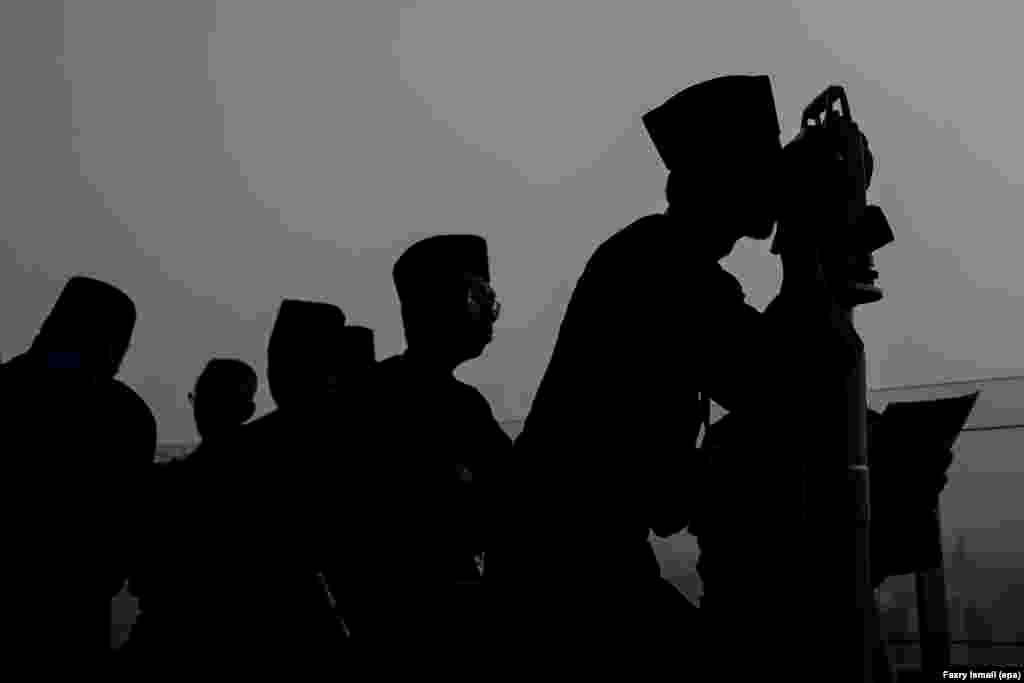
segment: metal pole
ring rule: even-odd
[[[839,322],[845,329],[839,331],[847,340],[845,347],[856,355],[853,362],[845,366],[841,382],[820,386],[812,413],[815,424],[813,430],[814,446],[804,457],[803,565],[807,573],[805,635],[809,672],[804,674],[804,680],[821,680],[821,676],[845,683],[872,683],[874,651],[878,643],[878,627],[870,571],[869,543],[870,539],[869,476],[866,439],[867,397],[865,361],[862,342],[853,326],[852,305],[845,304]]]
[[[915,573],[915,586],[917,598],[919,631],[921,641],[922,667],[923,671],[939,671],[948,667],[951,662],[951,644],[946,585],[943,565],[941,559],[937,567]],[[941,549],[941,525],[937,507],[932,518],[933,523],[929,533],[935,536]]]

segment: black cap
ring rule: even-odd
[[[247,363],[238,359],[228,358],[213,358],[206,364],[197,381],[197,391],[202,387],[222,387],[231,391],[237,391],[250,399],[254,397],[258,389],[258,376],[254,369]]]
[[[346,326],[343,331],[342,351],[348,362],[359,365],[371,365],[376,362],[374,338],[374,333],[372,329],[361,326]]]
[[[136,308],[131,298],[118,288],[106,282],[86,276],[74,276],[67,282],[53,308],[43,323],[32,347],[47,346],[65,342],[93,344],[100,342],[113,344],[117,349],[126,350],[129,345],[136,321]]]
[[[342,310],[337,306],[329,303],[290,299],[286,299],[281,302],[270,338],[269,347],[290,354],[322,354],[326,352],[335,352],[341,340],[346,318]]]
[[[730,75],[708,80],[686,88],[643,116],[642,121],[660,157],[669,171],[683,170],[689,166],[705,164],[707,151],[737,150],[741,147],[770,145],[777,144],[780,131],[770,78],[766,75]]]
[[[483,237],[471,234],[447,234],[428,237],[413,244],[397,260],[393,269],[393,277],[400,300],[422,288],[432,288],[441,283],[451,281],[467,273],[489,281],[490,277],[487,243]]]

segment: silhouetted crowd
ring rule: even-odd
[[[137,320],[131,296],[104,281],[71,277],[28,351],[0,366],[5,427],[9,622],[23,632],[8,642],[38,673],[94,671],[139,680],[177,678],[371,681],[706,680],[736,664],[709,636],[708,610],[744,599],[751,642],[727,645],[751,661],[771,661],[784,644],[785,599],[760,583],[729,595],[738,567],[722,567],[708,520],[707,481],[730,468],[705,456],[711,399],[745,422],[727,438],[764,453],[763,466],[747,470],[741,511],[764,526],[747,548],[751,564],[786,554],[784,525],[798,510],[789,470],[771,451],[793,409],[853,361],[860,341],[840,311],[813,247],[785,250],[783,288],[763,313],[746,303],[740,283],[719,264],[740,238],[766,239],[781,220],[793,236],[821,229],[813,212],[779,200],[790,191],[780,169],[779,126],[768,76],[728,76],[689,87],[643,118],[668,169],[667,212],[643,217],[598,246],[577,283],[523,431],[513,445],[479,390],[453,377],[455,368],[485,352],[500,312],[483,237],[446,233],[421,240],[406,250],[392,267],[407,345],[403,353],[377,362],[372,330],[351,324],[337,304],[284,298],[269,336],[266,379],[276,410],[253,420],[259,379],[251,365],[237,358],[209,359],[189,395],[201,444],[183,460],[156,465],[157,422],[138,394],[117,377]],[[662,577],[649,540],[689,529],[701,540],[706,602],[698,609]],[[110,649],[110,600],[126,583],[141,609],[130,638],[119,651]],[[147,515],[154,504],[166,505],[167,515]],[[787,586],[783,562],[776,579]]]

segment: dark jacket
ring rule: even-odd
[[[449,375],[425,377],[401,354],[378,363],[369,380],[374,398],[372,410],[364,412],[362,428],[358,430],[361,454],[349,470],[354,475],[347,489],[354,518],[361,520],[362,530],[354,532],[360,543],[378,559],[372,573],[416,580],[471,580],[479,578],[473,557],[486,549],[495,471],[506,460],[512,443],[495,418],[487,401],[477,389]]]

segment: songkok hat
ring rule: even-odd
[[[730,158],[722,161],[732,161],[735,153],[752,145],[758,147],[777,143],[780,131],[770,78],[766,75],[729,75],[698,83],[677,93],[661,105],[642,116],[642,121],[660,157],[670,172],[705,164],[710,151],[725,152]]]
[[[374,339],[374,333],[372,329],[361,326],[346,326],[343,331],[343,353],[347,362],[357,365],[371,365],[376,361]]]
[[[258,389],[258,377],[254,369],[248,364],[241,360],[230,358],[214,358],[208,362],[201,373],[197,382],[197,390],[207,387],[215,387],[245,395],[249,399],[253,399]]]
[[[136,308],[131,298],[115,286],[93,278],[82,276],[74,276],[67,282],[53,308],[43,323],[32,347],[55,343],[92,344],[99,342],[109,342],[122,351],[128,348],[136,320]]]
[[[404,299],[419,290],[435,288],[439,283],[449,283],[467,273],[489,281],[490,277],[488,253],[486,240],[481,236],[469,234],[448,234],[431,236],[413,244],[397,260],[393,269],[393,277],[399,298]]]
[[[269,347],[290,355],[303,356],[336,353],[341,340],[346,321],[345,315],[339,307],[329,303],[290,299],[286,299],[281,302],[270,338]]]

